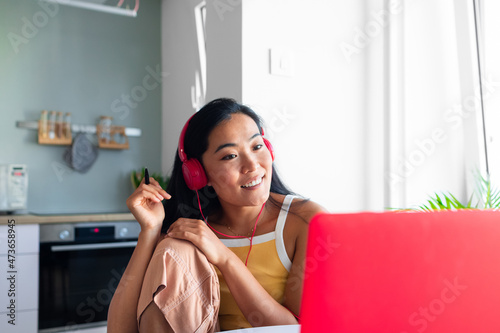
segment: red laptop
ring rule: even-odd
[[[310,223],[306,262],[301,317],[301,333],[317,332],[354,333],[376,332],[387,333],[500,333],[500,212],[488,211],[448,211],[431,213],[400,212],[345,214],[324,214],[316,216]]]

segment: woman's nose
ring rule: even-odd
[[[243,156],[242,171],[244,173],[246,173],[251,172],[257,170],[259,163],[255,154],[246,154]]]

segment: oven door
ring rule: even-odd
[[[110,302],[117,286],[137,243],[135,239],[108,240],[104,242],[96,242],[88,239],[84,241],[40,243],[40,277],[39,300],[39,326],[40,332],[60,332],[106,325],[107,315]]]

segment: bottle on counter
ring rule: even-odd
[[[42,138],[46,138],[47,137],[47,133],[48,127],[47,129],[48,123],[48,114],[47,110],[43,110],[42,112],[41,110],[40,124],[39,122],[40,130],[40,134]]]
[[[71,136],[71,113],[67,112],[65,115],[64,124],[64,129],[63,134],[65,138],[70,138]]]
[[[56,113],[55,111],[51,111],[49,114],[48,125],[48,135],[49,139],[55,139],[56,135],[55,125],[56,123]]]

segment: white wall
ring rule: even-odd
[[[282,1],[257,0],[243,2],[242,60],[243,64],[243,103],[249,105],[262,115],[267,125],[266,135],[273,143],[276,153],[276,164],[285,181],[293,190],[318,202],[331,211],[354,211],[368,209],[364,194],[367,190],[366,173],[366,131],[364,119],[366,112],[365,58],[367,53],[363,52],[349,62],[338,45],[343,41],[351,41],[355,27],[364,25],[364,1],[339,2],[319,0],[307,1],[294,0]],[[286,52],[284,61],[289,61],[292,68],[291,76],[270,75],[270,50]]]
[[[469,36],[464,37],[461,28],[469,34],[470,25],[463,23],[465,0],[422,1],[407,1],[359,0],[347,2],[320,0],[260,0],[244,1],[208,0],[207,8],[208,100],[222,96],[233,97],[250,106],[263,116],[267,126],[266,134],[276,148],[276,164],[286,182],[293,190],[318,202],[331,211],[342,212],[412,207],[425,203],[429,195],[435,192],[451,192],[462,200],[468,199],[467,179],[471,165],[481,165],[482,158],[479,153],[477,112],[464,113],[466,97],[474,94],[472,80],[475,70]],[[164,68],[179,68],[180,81],[173,80],[170,87],[164,90],[164,131],[169,143],[164,152],[164,169],[171,164],[181,126],[193,110],[189,110],[188,86],[194,84],[194,73],[197,69],[193,14],[183,9],[198,4],[193,1],[180,4],[180,0],[163,0],[167,6],[182,7],[183,12],[164,11],[164,21],[174,16],[182,27],[182,33],[168,38],[182,39],[187,47],[176,51],[176,57],[165,58]],[[270,50],[282,52],[282,59],[292,70],[285,75],[270,74]],[[178,45],[164,37],[164,52]],[[170,108],[174,105],[183,105],[182,112]],[[471,56],[464,58],[465,51]]]
[[[207,50],[208,66],[207,101],[223,96],[232,97],[252,107],[263,116],[267,124],[266,135],[273,143],[277,152],[276,164],[284,179],[293,190],[318,202],[333,211],[356,211],[370,208],[382,209],[382,155],[374,156],[379,162],[377,182],[381,185],[371,201],[368,197],[372,181],[367,179],[370,172],[366,149],[368,139],[366,135],[367,89],[366,55],[371,53],[368,47],[348,60],[338,45],[345,41],[352,43],[356,27],[365,24],[365,1],[353,1],[348,4],[322,0],[306,1],[220,1],[208,0],[207,5]],[[181,126],[193,110],[189,110],[188,93],[198,66],[192,58],[196,56],[193,7],[198,3],[194,1],[163,0],[163,67],[165,71],[178,73],[167,78],[163,93],[163,170],[168,171],[172,163]],[[289,78],[269,74],[269,49],[281,46],[292,53],[295,73]],[[376,129],[377,135],[382,138],[382,129]],[[169,32],[175,25],[177,34]]]

